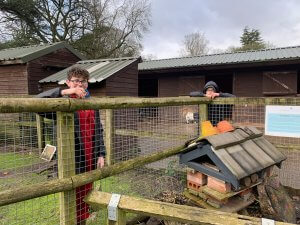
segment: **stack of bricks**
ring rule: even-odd
[[[226,182],[210,176],[208,176],[200,172],[192,170],[188,170],[190,171],[187,171],[187,188],[196,191],[200,191],[200,188],[205,185],[210,188],[220,192],[223,193],[227,193],[231,191],[231,184],[230,184]]]
[[[187,172],[187,187],[190,189],[197,191],[199,191],[201,187],[207,183],[207,176],[205,174],[192,170],[191,170]]]

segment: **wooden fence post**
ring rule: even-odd
[[[57,112],[57,138],[58,150],[57,154],[58,158],[58,174],[59,178],[67,178],[75,175],[75,150],[74,127],[74,113]],[[72,224],[76,224],[76,196],[75,189],[70,191],[60,192],[60,224],[63,225]]]
[[[39,152],[41,153],[43,148],[44,148],[44,135],[43,131],[44,129],[43,124],[44,126],[43,122],[43,120],[44,122],[43,117],[38,114],[36,114],[37,131],[38,143]]]
[[[201,122],[208,120],[208,105],[206,104],[200,104],[199,107],[199,136],[202,135],[201,126]]]
[[[106,109],[106,113],[105,128],[105,141],[106,155],[106,159],[107,165],[111,165],[112,164],[113,150],[113,143],[114,127],[113,120],[114,122],[113,111],[112,109]]]

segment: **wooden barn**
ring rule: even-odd
[[[90,74],[89,86],[89,90],[92,96],[138,96],[138,63],[140,62],[140,58],[116,58],[114,59],[102,59],[92,60],[78,61],[75,65],[79,66],[88,70]],[[65,83],[69,67],[44,79],[41,79],[39,82],[43,90],[43,91],[59,86],[65,86]]]
[[[192,57],[186,57],[147,61],[139,64],[139,96],[167,97],[174,96],[187,95],[192,91],[197,91],[201,90],[206,82],[212,80],[218,84],[222,92],[228,92],[240,97],[284,96],[295,96],[300,95],[300,79],[299,75],[300,65],[300,46],[277,48],[253,51],[230,53],[215,54]]]
[[[21,96],[34,95],[40,92],[38,83],[41,79],[45,78],[54,73],[66,68],[80,60],[81,60],[85,57],[78,52],[69,45],[63,42],[57,42],[59,43],[35,45],[16,48],[5,49],[0,51],[0,96]]]
[[[75,65],[86,69],[90,72],[89,89],[92,97],[109,96],[138,96],[138,64],[142,58],[116,58],[114,59],[103,59],[79,61]],[[128,159],[134,157],[138,154],[138,148],[137,137],[115,134],[113,138],[114,142],[112,143],[114,151],[114,156],[113,161],[124,160],[125,156]],[[125,110],[113,110],[112,116],[114,119],[112,120],[114,129],[134,129],[138,125],[136,125],[138,113],[138,109],[127,109]],[[67,73],[70,67],[39,81],[43,90],[44,91],[59,86],[64,87],[67,76]],[[105,131],[106,129],[106,120],[102,121]],[[104,111],[100,111],[103,120],[105,117]],[[125,121],[131,121],[128,123]]]

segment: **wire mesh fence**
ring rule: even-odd
[[[254,126],[263,131],[265,122],[265,104],[252,102],[235,104],[225,99],[221,103],[208,105],[208,118],[203,118],[198,105],[151,107],[104,110],[82,110],[75,113],[4,113],[0,114],[0,191],[4,191],[9,189],[56,179],[60,177],[67,177],[96,169],[99,164],[99,157],[104,156],[103,151],[106,147],[106,164],[113,164],[129,160],[139,156],[147,155],[177,147],[192,139],[201,135],[200,126],[200,121],[204,119],[210,119],[215,126],[220,120],[227,120],[236,126]],[[178,157],[173,156],[124,173],[109,177],[93,183],[93,187],[98,190],[142,197],[163,201],[178,203],[178,196],[186,186],[186,179],[185,166],[179,164]],[[69,214],[75,213],[77,220],[87,220],[88,224],[102,224],[106,221],[105,210],[98,212],[94,212],[85,205],[82,200],[86,193],[92,188],[92,183],[71,192],[65,192],[63,196],[59,194],[54,194],[0,207],[0,224],[57,224],[63,220],[67,220],[69,216],[61,215],[60,211],[62,207],[66,207]],[[300,142],[299,138],[266,136],[266,138],[284,153],[288,157],[278,172],[281,182],[285,185],[300,189],[300,183],[299,174]],[[295,99],[287,104],[300,106],[300,100]]]

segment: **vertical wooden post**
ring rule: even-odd
[[[200,104],[199,107],[199,135],[203,134],[202,133],[201,128],[201,122],[208,120],[208,105],[206,104]]]
[[[38,146],[40,154],[41,154],[42,150],[44,147],[44,141],[43,124],[43,117],[38,114],[36,114],[37,131],[38,142]]]
[[[58,150],[57,154],[58,158],[58,174],[59,178],[66,178],[75,175],[75,150],[74,127],[74,113],[57,112],[57,138]],[[60,225],[72,225],[76,224],[76,193],[74,189],[70,191],[60,192]]]
[[[112,164],[113,150],[113,142],[114,128],[113,119],[114,121],[113,114],[113,110],[111,109],[106,109],[106,113],[105,130],[105,141],[106,155],[106,159],[107,165],[111,165]]]
[[[117,209],[117,221],[115,221],[107,220],[107,225],[126,225],[126,214],[123,210]]]

